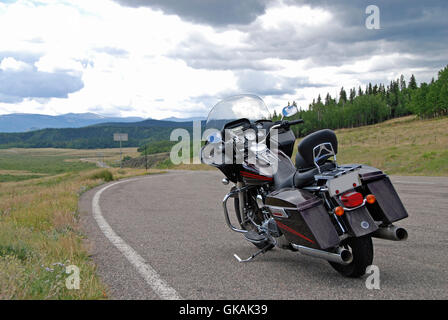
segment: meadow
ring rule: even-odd
[[[110,168],[106,169],[97,169],[95,161],[104,161],[113,165],[120,156],[118,149],[103,150],[25,149],[0,150],[0,175],[4,180],[0,182],[0,299],[104,299],[108,297],[107,289],[97,276],[95,266],[89,256],[89,249],[86,245],[85,237],[79,225],[78,199],[82,193],[104,182],[134,176],[161,172],[156,170]],[[66,288],[65,282],[68,275],[64,272],[67,265],[75,265],[80,268],[81,285],[79,290],[70,290]],[[124,150],[124,155],[135,155],[136,148]],[[9,176],[8,181],[3,176]]]
[[[20,181],[70,172],[79,172],[88,169],[97,168],[97,162],[103,162],[108,166],[118,166],[120,162],[120,150],[116,148],[112,149],[83,150],[75,149],[57,149],[53,148],[33,149],[27,149],[16,148],[12,149],[0,149],[0,182]],[[138,155],[137,148],[122,148],[123,157]]]
[[[421,120],[414,116],[408,116],[383,122],[379,124],[349,129],[341,129],[336,132],[340,146],[337,157],[339,163],[357,163],[370,165],[378,168],[391,175],[438,176],[448,176],[448,117]]]

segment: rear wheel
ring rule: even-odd
[[[349,265],[344,265],[332,262],[329,262],[332,267],[341,274],[347,277],[355,278],[360,277],[365,274],[367,267],[372,264],[374,252],[373,251],[373,245],[372,240],[370,236],[363,236],[365,237],[353,238],[349,238],[345,240],[342,244],[342,246],[352,251],[353,260]]]

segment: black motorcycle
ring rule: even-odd
[[[247,262],[275,247],[297,251],[303,254],[327,260],[333,268],[343,275],[349,277],[361,277],[373,260],[373,250],[372,237],[399,241],[407,239],[407,230],[392,224],[409,216],[388,176],[380,170],[366,165],[354,164],[339,165],[336,161],[338,145],[335,133],[328,129],[317,131],[303,138],[299,144],[294,165],[291,160],[296,139],[291,127],[303,123],[302,119],[289,121],[283,119],[297,113],[297,108],[293,106],[284,107],[281,121],[272,121],[268,110],[262,99],[253,95],[240,95],[228,98],[215,105],[208,115],[205,134],[207,140],[201,151],[202,162],[218,168],[226,177],[221,181],[227,185],[231,181],[234,185],[223,201],[224,218],[231,230],[241,234],[259,249],[250,257],[244,260],[235,255],[238,262]],[[228,201],[233,198],[236,220],[229,217]]]

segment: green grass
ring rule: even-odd
[[[32,155],[21,153],[18,154],[2,152],[0,159],[0,169],[7,170],[25,170],[34,173],[43,173],[53,175],[68,172],[76,172],[87,169],[95,168],[96,166],[94,163],[67,161],[72,158],[65,156],[37,155]]]
[[[114,177],[111,171],[107,170],[102,170],[90,176],[90,179],[100,179],[106,182],[109,182],[114,180]]]
[[[22,181],[31,179],[40,178],[43,176],[39,175],[16,175],[4,174],[0,174],[0,182],[7,182],[18,181]]]

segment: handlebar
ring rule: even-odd
[[[297,119],[299,120],[294,120],[290,121],[284,120],[279,124],[279,127],[283,127],[284,128],[289,129],[290,126],[304,123],[304,120],[302,119]]]
[[[290,126],[299,124],[304,123],[304,120],[303,119],[299,119],[297,120],[288,121],[286,120],[282,121],[282,125],[280,126],[284,127],[288,127]]]

